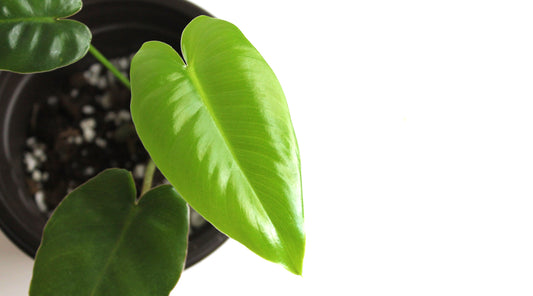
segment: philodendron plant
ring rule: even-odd
[[[261,257],[280,264],[295,274],[301,274],[305,245],[305,240],[299,151],[284,94],[274,73],[258,52],[235,26],[225,21],[200,15],[184,29],[181,41],[183,58],[167,44],[156,41],[144,43],[131,62],[131,114],[138,135],[155,164],[171,184],[151,188],[151,172],[145,178],[145,188],[138,198],[130,172],[120,169],[108,169],[71,192],[56,209],[45,227],[41,244],[36,256],[29,295],[168,295],[179,279],[186,258],[188,223],[188,204],[222,232],[243,244]],[[65,18],[78,12],[82,6],[81,0],[1,0],[0,5],[0,69],[22,73],[49,71],[75,62],[90,52],[107,67],[129,88],[130,84],[91,44],[91,32],[84,24]]]

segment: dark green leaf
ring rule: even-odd
[[[140,138],[157,166],[190,205],[220,230],[266,259],[282,264],[293,273],[301,274],[305,242],[299,151],[284,94],[274,73],[258,52],[235,26],[225,21],[202,16],[192,20],[182,35],[182,48],[186,62],[168,45],[158,42],[146,42],[133,60],[131,69],[132,99],[132,117]]]
[[[88,295],[95,296],[124,295],[147,296],[168,295],[178,280],[184,265],[187,246],[188,222],[188,206],[172,187],[168,185],[157,187],[146,193],[138,203],[135,199],[136,195],[133,179],[130,173],[124,170],[112,169],[105,171],[70,193],[55,211],[45,228],[41,245],[37,253],[29,295],[79,296]]]
[[[23,73],[47,71],[73,63],[83,57],[88,51],[91,40],[91,32],[85,25],[76,21],[63,19],[76,13],[82,8],[82,0],[1,0],[0,5],[0,70],[5,70]]]

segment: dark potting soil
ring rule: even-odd
[[[139,172],[134,176],[139,191],[144,173],[142,169],[148,160],[148,155],[135,133],[129,110],[130,91],[124,87],[99,64],[92,64],[85,72],[72,74],[63,81],[58,81],[58,90],[53,95],[37,99],[33,105],[27,132],[26,149],[24,156],[28,185],[41,211],[52,211],[69,192],[106,168],[117,167]],[[124,73],[128,66],[128,60],[124,58],[113,61]]]
[[[86,71],[74,74],[57,83],[58,89],[53,95],[37,99],[33,105],[27,132],[26,146],[23,160],[26,171],[28,188],[40,210],[49,215],[66,195],[74,189],[107,168],[123,168],[132,171],[136,185],[137,193],[141,191],[144,173],[149,156],[136,134],[129,110],[130,102],[130,91],[100,64],[93,64]],[[121,58],[111,61],[126,77],[129,70],[129,58]],[[191,231],[203,225],[205,221],[195,212],[191,210]],[[153,184],[166,182],[161,174],[157,171]]]

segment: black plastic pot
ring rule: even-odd
[[[0,227],[8,237],[26,253],[33,257],[39,245],[43,228],[47,220],[47,215],[39,211],[33,198],[29,193],[25,180],[22,161],[24,144],[32,104],[36,97],[42,97],[53,92],[53,87],[58,87],[56,78],[75,72],[79,72],[95,60],[88,54],[84,59],[70,66],[52,72],[28,75],[22,75],[5,72],[0,73]],[[159,40],[167,43],[179,50],[181,31],[197,15],[209,15],[206,11],[186,1],[170,0],[84,0],[84,6],[81,12],[73,17],[89,26],[93,34],[93,45],[109,58],[127,56],[137,51],[144,42],[151,40]],[[190,237],[186,267],[191,266],[208,255],[221,245],[228,238],[211,225],[207,224]]]

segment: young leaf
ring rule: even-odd
[[[83,57],[88,51],[92,37],[89,29],[83,24],[73,20],[62,19],[70,16],[78,12],[82,6],[82,0],[26,0],[22,1],[12,0],[1,0],[0,5],[0,70],[5,70],[22,73],[41,72],[55,69],[75,62]]]
[[[301,274],[305,243],[299,152],[284,94],[274,73],[258,52],[233,24],[201,15],[187,26],[182,36],[182,49],[186,62],[169,46],[160,42],[146,42],[133,59],[131,70],[132,98],[131,108],[133,120],[140,138],[157,166],[190,205],[220,230],[266,259],[282,264],[293,273]]]
[[[136,194],[132,176],[128,171],[117,169],[110,169],[101,173],[69,194],[57,208],[45,227],[41,245],[36,256],[30,290],[30,296],[68,296],[77,295],[106,296],[110,295],[167,296],[178,280],[184,265],[187,247],[188,223],[188,207],[185,202],[169,184],[149,190],[137,204],[135,200]]]

